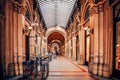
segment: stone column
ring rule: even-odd
[[[13,24],[14,22],[14,57],[15,71],[15,75],[18,75],[18,60],[17,62],[18,58],[17,60],[18,56],[18,42],[17,44],[18,40],[18,26],[17,28],[18,24],[18,16],[17,9],[17,5],[14,5],[14,13],[13,14],[14,20]]]
[[[20,70],[19,74],[22,74],[22,61],[23,63],[22,59],[23,61],[22,54],[22,37],[23,33],[22,35],[22,30],[25,25],[24,21],[25,23],[25,18],[23,14],[18,14],[18,56],[19,68],[19,72]]]
[[[71,38],[69,38],[69,58],[71,58],[71,47],[72,49],[71,44]]]
[[[104,40],[103,36],[104,38],[103,28],[103,24],[104,20],[103,15],[103,5],[101,5],[103,4],[99,5],[99,51],[98,55],[99,53],[98,58],[98,65],[99,63],[98,68],[98,75],[101,76],[102,76],[103,66],[103,56],[104,50],[103,52],[104,48],[104,44],[103,43]]]
[[[47,38],[45,36],[44,41],[45,48],[45,52],[46,54],[48,50],[47,49]]]
[[[65,41],[65,57],[68,57],[68,42],[66,38]]]
[[[84,64],[85,62],[85,31],[81,28],[79,32],[79,41],[80,39],[79,44],[79,48],[80,52],[79,50],[80,55],[79,53],[79,59],[78,63],[80,64]]]
[[[72,57],[75,62],[76,58],[76,38],[75,33],[73,37],[72,36],[72,40],[73,46],[72,44],[73,49],[73,53],[72,51],[73,55]]]
[[[107,2],[106,2],[104,6],[105,7],[107,7],[107,8],[106,8],[105,8],[104,13],[105,17],[104,15],[104,44],[103,42],[104,46],[104,51],[103,58],[104,56],[103,63],[103,75],[101,76],[108,77],[109,78],[112,73],[113,65],[113,64],[114,63],[110,62],[114,60],[110,57],[113,57],[113,52],[111,48],[112,44],[110,43],[113,43],[112,38],[113,40],[113,36],[109,35],[112,34],[111,30],[109,29],[113,28],[113,26],[111,22],[109,21],[113,21],[111,20],[112,18],[112,16],[110,16],[114,14],[112,14],[110,15],[112,9],[110,8],[109,7],[108,9]],[[109,63],[109,58],[111,60]],[[111,67],[111,71],[110,69]]]
[[[99,60],[98,62],[99,55],[98,57],[99,51],[99,25],[98,21],[99,23],[98,17],[99,19],[98,10],[98,6],[95,6],[93,7],[94,13],[92,17],[93,19],[92,18],[93,22],[94,34],[94,48],[93,61],[93,74],[97,75],[98,73],[98,64]]]
[[[25,19],[24,15],[25,11],[24,10],[25,8],[24,7],[20,7],[18,10],[18,21],[17,19],[18,23],[18,27],[17,25],[18,31],[17,29],[18,33],[18,36],[17,34],[18,40],[18,59],[17,57],[18,61],[18,67],[19,71],[18,69],[19,73],[17,74],[22,74],[23,70],[22,68],[23,56],[23,52],[22,54],[23,50],[22,52],[23,44],[22,46],[23,42],[22,44],[23,37],[22,39],[23,33],[23,29],[25,26]]]

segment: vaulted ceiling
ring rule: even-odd
[[[74,8],[76,1],[77,0],[37,0],[39,4],[39,8],[41,12],[45,22],[47,28],[54,26],[58,26],[66,28],[64,27],[66,27],[70,17]]]
[[[54,39],[54,42],[58,40],[63,44],[64,44],[65,39],[62,34],[58,33],[59,32],[55,32],[51,34],[48,36],[48,43],[51,43]]]

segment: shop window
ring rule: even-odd
[[[30,19],[30,14],[28,8],[25,14],[25,16],[29,21]]]
[[[120,71],[120,21],[116,23],[116,69],[119,69]]]
[[[89,8],[90,10],[90,6],[88,6],[86,10],[85,17],[84,16],[84,21],[88,19],[90,15]]]
[[[115,56],[115,68],[116,70],[120,70],[120,4],[119,4],[115,7],[114,12],[114,16],[115,20],[114,18],[115,22],[115,53],[116,51]]]

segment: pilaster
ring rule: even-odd
[[[103,66],[103,58],[104,48],[103,44],[104,46],[103,41],[104,43],[104,38],[103,25],[104,20],[103,15],[103,5],[101,5],[103,4],[99,5],[99,54],[98,58],[99,56],[98,65],[99,63],[98,68],[99,66],[98,71],[98,75],[101,76],[102,76]]]
[[[79,38],[80,42],[79,40],[80,47],[79,45],[80,50],[79,48],[80,52],[79,50],[80,55],[79,53],[79,59],[78,63],[80,64],[84,64],[85,62],[85,41],[84,36],[85,38],[85,32],[82,27],[81,25],[81,29],[79,31]]]
[[[72,48],[73,52],[72,50],[73,55],[72,58],[75,62],[76,56],[76,38],[75,33],[73,33],[72,41],[73,45],[72,46],[73,50]]]
[[[98,17],[99,19],[98,10],[98,6],[94,6],[93,9],[94,13],[92,17],[93,22],[94,34],[93,33],[94,39],[94,46],[93,59],[93,74],[96,75],[98,74],[98,61],[99,55],[98,57],[99,53],[99,22]]]

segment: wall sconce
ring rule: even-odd
[[[90,33],[94,34],[92,33],[94,33],[94,29],[92,28],[90,31]]]
[[[83,27],[83,30],[87,30],[89,28],[87,27]]]
[[[32,30],[32,26],[28,26],[28,29],[31,30]]]
[[[32,30],[32,26],[28,26],[28,29],[27,27],[23,28],[23,33],[26,33],[30,30]]]
[[[27,33],[28,31],[28,29],[24,28],[22,30],[23,33]]]

